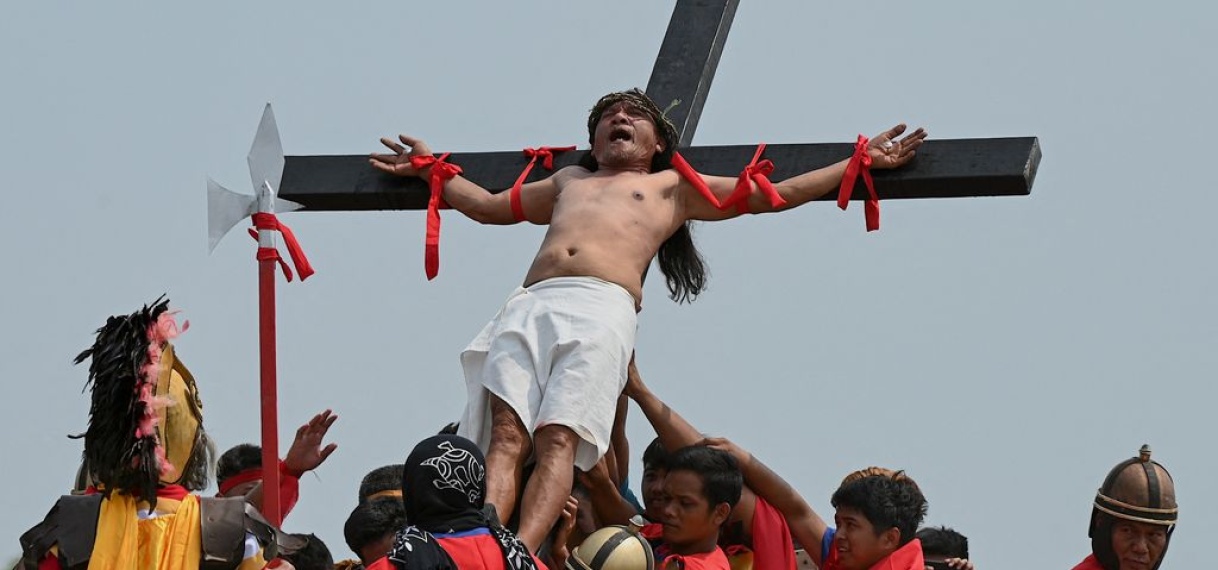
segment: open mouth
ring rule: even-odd
[[[630,142],[633,138],[633,134],[627,129],[619,127],[613,129],[609,134],[609,142],[614,142],[623,141]]]

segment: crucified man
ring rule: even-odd
[[[773,184],[781,202],[754,191],[747,196],[747,208],[727,208],[711,203],[698,187],[704,183],[718,200],[726,203],[738,185],[735,178],[694,175],[692,181],[672,168],[678,133],[655,103],[637,89],[605,95],[592,109],[587,122],[591,151],[580,165],[560,169],[548,178],[523,185],[518,192],[492,193],[457,174],[444,182],[443,199],[453,208],[479,223],[503,225],[526,221],[550,226],[523,284],[461,355],[469,395],[459,431],[486,450],[489,501],[506,521],[514,512],[526,459],[535,457],[535,470],[524,488],[518,537],[535,552],[560,514],[573,483],[573,465],[586,472],[607,450],[617,402],[634,346],[644,276],[651,260],[656,257],[674,301],[691,301],[706,287],[706,268],[690,237],[689,222],[726,220],[742,214],[778,211],[805,204],[840,186],[849,159]],[[380,139],[393,153],[371,155],[371,166],[390,174],[428,178],[434,165],[429,147],[418,138],[400,134],[399,141]],[[901,138],[906,125],[900,124],[871,139],[866,149],[872,168],[891,169],[908,163],[927,136],[921,128]]]

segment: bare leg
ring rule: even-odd
[[[492,436],[486,456],[487,495],[486,501],[494,505],[501,521],[506,525],[514,511],[521,483],[523,466],[531,450],[529,434],[514,410],[497,396],[490,394],[492,421]]]
[[[549,532],[559,517],[572,489],[574,476],[573,471],[576,448],[580,439],[571,429],[560,425],[547,425],[537,430],[534,435],[536,467],[525,487],[518,537],[531,552],[537,552]]]

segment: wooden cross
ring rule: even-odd
[[[677,99],[681,102],[666,113],[679,130],[681,154],[703,174],[735,177],[752,158],[755,145],[693,147],[691,143],[739,0],[678,0],[645,92],[662,108]],[[880,199],[1029,195],[1041,155],[1036,137],[976,139],[927,140],[912,163],[896,170],[878,170],[872,173]],[[420,178],[391,176],[370,168],[366,154],[343,156],[286,156],[279,196],[315,211],[426,209],[429,195],[428,183]],[[777,166],[770,179],[777,181],[834,163],[854,153],[854,143],[769,144],[764,153]],[[511,187],[529,160],[520,150],[502,152],[452,153],[450,161],[463,167],[465,177],[495,193]],[[555,169],[578,163],[583,152],[564,152],[554,156]],[[865,187],[858,183],[851,198],[859,200],[867,198]],[[550,175],[539,167],[531,172],[528,182]],[[821,200],[836,200],[836,193],[828,193]]]

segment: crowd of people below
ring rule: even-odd
[[[260,515],[265,495],[262,449],[252,443],[234,446],[212,462],[213,448],[204,431],[196,384],[168,341],[178,333],[162,303],[127,317],[113,318],[99,332],[99,342],[77,359],[89,359],[93,402],[83,464],[73,494],[61,498],[44,520],[21,537],[24,568],[48,570],[59,568],[261,568],[402,570],[409,569],[521,570],[568,568],[575,570],[745,570],[793,570],[799,566],[831,570],[972,568],[967,538],[949,527],[920,528],[929,502],[913,479],[903,471],[871,466],[848,474],[832,494],[833,520],[824,520],[793,487],[753,455],[725,438],[703,438],[702,433],[649,389],[631,360],[609,451],[589,470],[576,470],[570,495],[542,545],[530,549],[514,532],[519,516],[503,520],[487,497],[488,467],[483,451],[451,424],[416,445],[404,463],[375,468],[360,480],[356,505],[344,523],[344,541],[354,558],[335,562],[332,547],[314,534],[284,534]],[[1108,474],[1095,498],[1091,527],[1092,553],[1076,568],[1113,570],[1156,569],[1161,562],[1177,518],[1173,479],[1144,446],[1137,456],[1120,463]],[[337,447],[325,437],[338,417],[328,409],[301,425],[279,465],[278,503],[287,517],[300,499],[300,476],[323,465]],[[628,485],[629,448],[623,424],[632,401],[657,432],[642,454],[643,471],[638,496]],[[216,498],[195,495],[211,484],[206,474],[214,468],[218,490]],[[130,346],[131,331],[150,330],[147,339]],[[521,463],[521,478],[528,481],[532,465]]]

